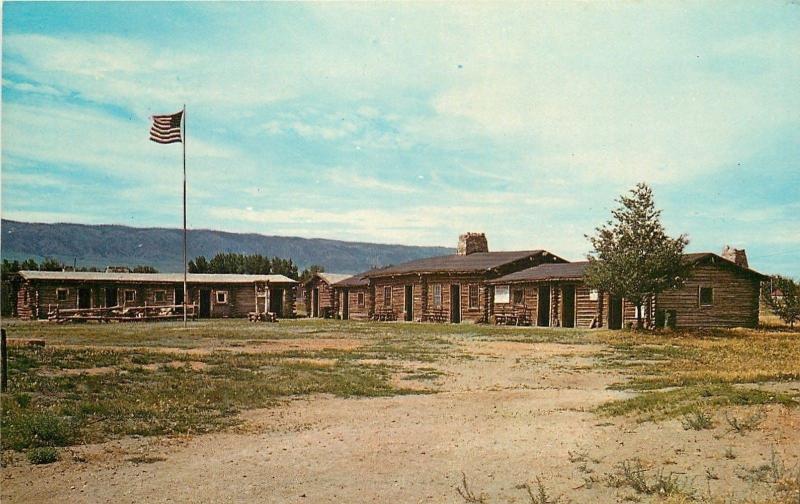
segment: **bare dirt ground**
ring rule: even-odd
[[[17,459],[2,470],[2,502],[337,502],[466,502],[458,492],[464,475],[473,497],[490,502],[531,502],[523,485],[540,479],[552,496],[575,502],[611,502],[660,500],[660,496],[639,495],[627,487],[615,488],[604,482],[621,462],[638,456],[646,468],[675,474],[698,498],[759,498],[767,487],[746,477],[749,469],[769,462],[774,453],[788,469],[800,463],[800,417],[797,410],[775,405],[764,408],[765,421],[746,436],[725,431],[722,417],[720,428],[699,431],[684,430],[679,420],[638,423],[631,418],[598,416],[591,409],[606,401],[632,395],[607,388],[623,376],[591,365],[602,345],[460,341],[460,350],[470,358],[444,359],[431,364],[407,363],[395,378],[410,388],[435,389],[437,393],[373,398],[340,398],[321,394],[286,400],[277,407],[243,412],[244,423],[225,432],[194,436],[133,438],[70,448],[60,462],[36,467]],[[282,348],[356,348],[357,340],[297,340],[249,343],[234,350],[280,352]],[[429,377],[411,379],[418,371],[436,369]]]

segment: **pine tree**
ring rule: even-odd
[[[771,276],[770,281],[762,283],[762,289],[761,296],[764,303],[772,312],[793,328],[795,321],[800,321],[800,285],[793,280],[779,275]]]
[[[613,219],[608,221],[604,226],[596,228],[596,236],[587,236],[594,249],[588,256],[589,264],[585,273],[585,281],[590,287],[622,297],[637,306],[637,327],[642,328],[642,307],[650,296],[671,288],[680,287],[689,273],[689,266],[683,259],[683,251],[688,242],[686,235],[673,238],[667,236],[660,220],[660,211],[655,208],[652,191],[646,184],[640,183],[627,195],[623,195],[617,200],[620,206],[612,212]]]

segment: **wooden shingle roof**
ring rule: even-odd
[[[153,283],[183,283],[183,273],[154,273],[92,272],[52,271],[23,270],[19,272],[20,276],[27,280],[54,281],[108,282]],[[298,282],[283,275],[258,275],[236,274],[204,274],[188,273],[187,278],[187,283],[212,283],[243,284],[259,282],[294,284]]]

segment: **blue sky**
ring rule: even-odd
[[[746,248],[754,268],[800,277],[800,5],[783,2],[704,2],[435,4],[165,3],[3,3],[2,214],[6,218],[45,222],[117,223],[141,227],[181,225],[181,144],[162,146],[148,141],[149,115],[177,111],[186,103],[190,227],[364,241],[453,246],[461,231],[486,231],[491,250],[545,248],[570,259],[579,259],[589,250],[585,235],[607,219],[616,197],[641,180],[652,185],[669,233],[689,233],[691,251],[720,251],[725,244]]]

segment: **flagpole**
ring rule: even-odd
[[[188,295],[187,280],[187,222],[186,209],[187,205],[186,160],[186,107],[184,103],[182,118],[183,133],[182,137],[183,151],[183,261],[184,269],[183,292],[183,327],[187,328],[187,299]]]

